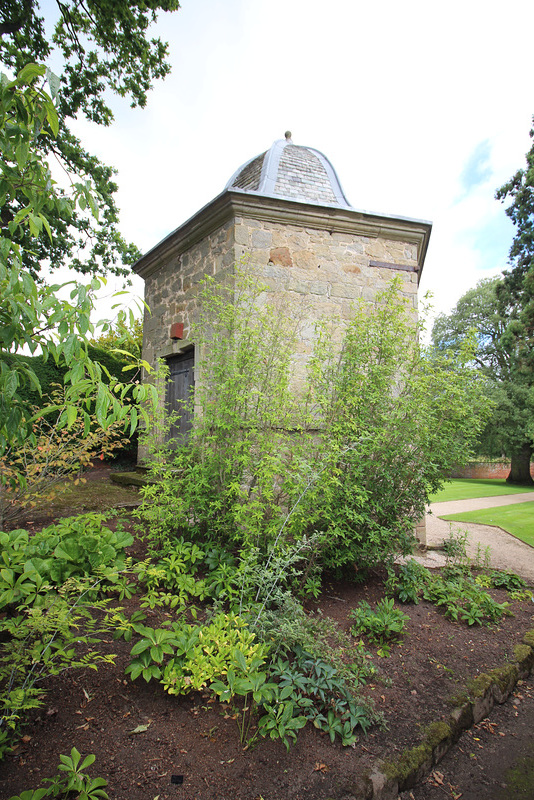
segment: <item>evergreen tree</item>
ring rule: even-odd
[[[512,199],[505,211],[516,226],[516,232],[509,254],[510,269],[504,273],[503,279],[497,288],[497,295],[499,312],[506,321],[506,326],[501,339],[503,347],[514,354],[513,369],[513,381],[523,387],[523,392],[532,397],[534,393],[534,142],[526,156],[527,167],[517,171],[513,177],[496,192],[496,197],[502,201]],[[534,434],[531,430],[531,435],[524,443],[516,458],[517,470],[513,466],[510,478],[514,482],[528,482],[530,465],[534,449]],[[530,137],[534,140],[534,127],[530,131]]]
[[[513,200],[506,209],[506,213],[516,226],[516,233],[509,254],[510,270],[505,272],[503,280],[497,291],[500,312],[508,320],[505,336],[506,344],[517,349],[517,370],[526,376],[530,383],[534,384],[534,143],[526,156],[527,168],[518,170],[513,177],[496,192],[496,197],[504,202],[508,199]],[[534,140],[534,127],[530,132],[530,137]]]

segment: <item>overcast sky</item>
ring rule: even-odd
[[[433,230],[421,284],[421,292],[432,291],[437,310],[448,311],[468,288],[505,268],[514,229],[493,192],[524,164],[534,103],[534,83],[531,35],[534,25],[533,0],[512,0],[492,7],[486,0],[451,0],[440,5],[417,0],[360,2],[355,0],[184,0],[178,13],[162,15],[156,31],[169,42],[172,74],[152,90],[145,110],[130,110],[126,102],[112,99],[117,121],[108,130],[80,122],[78,132],[91,150],[118,169],[122,232],[145,252],[223,190],[226,181],[243,162],[265,150],[289,128],[294,142],[322,150],[335,167],[350,204],[359,209],[433,221]]]

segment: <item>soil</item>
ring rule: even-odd
[[[101,665],[97,672],[91,670],[66,673],[49,681],[44,706],[33,713],[14,752],[0,764],[0,798],[7,798],[39,785],[42,779],[54,775],[61,754],[68,754],[74,745],[82,754],[95,753],[96,761],[89,774],[106,778],[108,795],[114,800],[342,800],[357,796],[363,770],[419,743],[427,726],[435,720],[448,719],[451,697],[460,694],[468,679],[504,663],[527,630],[534,628],[533,604],[525,601],[511,603],[512,614],[493,627],[470,627],[448,621],[435,607],[423,602],[402,607],[409,619],[403,641],[392,648],[390,658],[379,658],[375,648],[367,646],[379,671],[364,689],[383,715],[385,725],[372,727],[353,747],[344,748],[308,724],[288,753],[282,742],[261,739],[254,749],[243,751],[231,709],[199,693],[180,699],[166,695],[161,685],[139,679],[133,682],[124,675],[131,644],[106,640],[101,648],[116,655],[115,665]],[[507,795],[490,794],[485,783],[468,795],[473,773],[479,772],[479,754],[495,743],[509,747],[511,765],[516,746],[514,706],[530,700],[534,718],[534,688],[531,680],[518,687],[512,702],[502,707],[511,713],[494,730],[483,722],[463,738],[429,782],[403,795],[406,800],[434,800],[443,796],[503,800]],[[383,575],[377,572],[363,586],[346,583],[325,585],[320,599],[308,611],[331,617],[343,631],[350,631],[349,611],[363,599],[372,604],[383,596]],[[461,748],[468,753],[466,772],[461,778],[449,773],[448,758],[458,761]],[[162,612],[148,612],[147,625],[157,625]],[[497,774],[492,785],[502,791],[507,779]],[[136,596],[126,605],[129,612],[136,610]],[[504,592],[494,591],[499,603],[508,598]],[[105,470],[100,477],[90,477],[95,483],[106,481]],[[505,764],[505,758],[492,756],[491,763]]]

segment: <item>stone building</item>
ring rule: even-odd
[[[167,390],[167,401],[171,407],[177,398],[186,396],[194,384],[195,343],[190,336],[190,328],[197,306],[198,286],[203,277],[231,271],[244,256],[248,256],[248,264],[273,293],[282,295],[290,302],[300,302],[305,297],[310,326],[304,325],[300,357],[305,359],[311,347],[312,323],[319,318],[332,317],[348,319],[352,302],[359,297],[371,301],[384,289],[395,274],[401,277],[402,291],[416,306],[418,286],[431,232],[431,224],[423,221],[356,210],[348,203],[334,169],[327,158],[316,149],[293,144],[289,131],[284,139],[276,141],[270,149],[242,165],[228,182],[223,192],[164,239],[137,262],[133,269],[145,280],[145,299],[151,311],[144,319],[144,358],[150,363],[163,358],[169,365],[171,377]],[[186,432],[192,420],[182,418],[179,432]]]

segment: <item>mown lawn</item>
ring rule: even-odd
[[[454,479],[449,482],[438,492],[430,498],[430,502],[442,502],[482,497],[516,494],[530,491],[534,491],[534,487],[525,487],[513,486],[506,483],[505,479]]]
[[[534,502],[527,502],[506,506],[502,506],[475,511],[453,514],[441,517],[446,520],[476,523],[497,526],[507,531],[528,544],[534,547]]]

